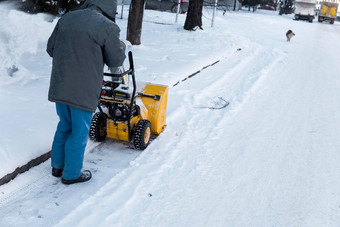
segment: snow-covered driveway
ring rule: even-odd
[[[256,13],[240,12],[221,15],[216,20],[216,27],[190,34],[177,28],[185,47],[180,51],[175,44],[181,42],[174,35],[174,26],[145,23],[143,29],[145,36],[144,45],[133,48],[137,72],[143,80],[167,84],[171,87],[169,92],[167,128],[145,151],[141,152],[130,149],[128,144],[109,141],[102,144],[89,143],[84,166],[94,172],[92,181],[83,184],[66,186],[51,176],[49,163],[45,163],[20,176],[9,184],[0,187],[0,226],[25,225],[46,226],[50,225],[69,226],[221,226],[338,226],[340,222],[340,121],[340,66],[338,58],[340,27],[339,22],[333,25],[295,21],[288,16],[281,17],[272,13]],[[291,28],[296,34],[290,43],[285,42],[284,33]],[[157,20],[160,14],[146,10],[146,21]],[[186,76],[218,60],[215,65],[208,67],[189,79],[182,81]],[[216,42],[207,43],[205,38],[216,37]],[[167,47],[157,49],[165,40],[169,42]]]

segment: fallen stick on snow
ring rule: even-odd
[[[220,60],[218,60],[214,62],[213,63],[203,67],[202,69],[195,72],[191,74],[185,78],[180,81],[176,82],[173,86],[174,87],[179,84],[179,83],[187,80],[188,79],[193,77],[205,69],[214,65],[220,62]],[[235,54],[243,49],[239,48],[233,53]]]
[[[48,152],[30,161],[26,164],[20,167],[16,168],[13,172],[6,175],[0,179],[0,186],[9,182],[15,178],[18,175],[27,171],[31,168],[36,166],[44,162],[50,158],[51,156],[51,151]]]

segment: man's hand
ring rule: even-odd
[[[132,44],[127,40],[120,40],[126,45],[127,49],[128,47],[132,47]]]

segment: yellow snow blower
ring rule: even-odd
[[[92,119],[89,136],[93,140],[99,142],[104,141],[106,136],[113,139],[127,141],[133,141],[135,149],[144,150],[148,145],[150,141],[151,135],[159,135],[166,126],[166,114],[168,90],[168,86],[164,85],[159,85],[148,83],[144,84],[142,88],[137,90],[132,53],[131,50],[128,54],[130,66],[129,70],[119,74],[104,73],[104,78],[100,100],[98,107],[99,112],[95,113]],[[109,77],[109,81],[104,79]]]

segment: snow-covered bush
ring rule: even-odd
[[[46,42],[54,26],[53,19],[51,18],[47,19],[47,15],[43,14],[30,15],[21,11],[15,10],[13,6],[8,4],[0,4],[0,79],[11,76],[14,77],[22,76],[25,69],[22,63],[24,54],[36,54],[40,45],[46,45]]]

